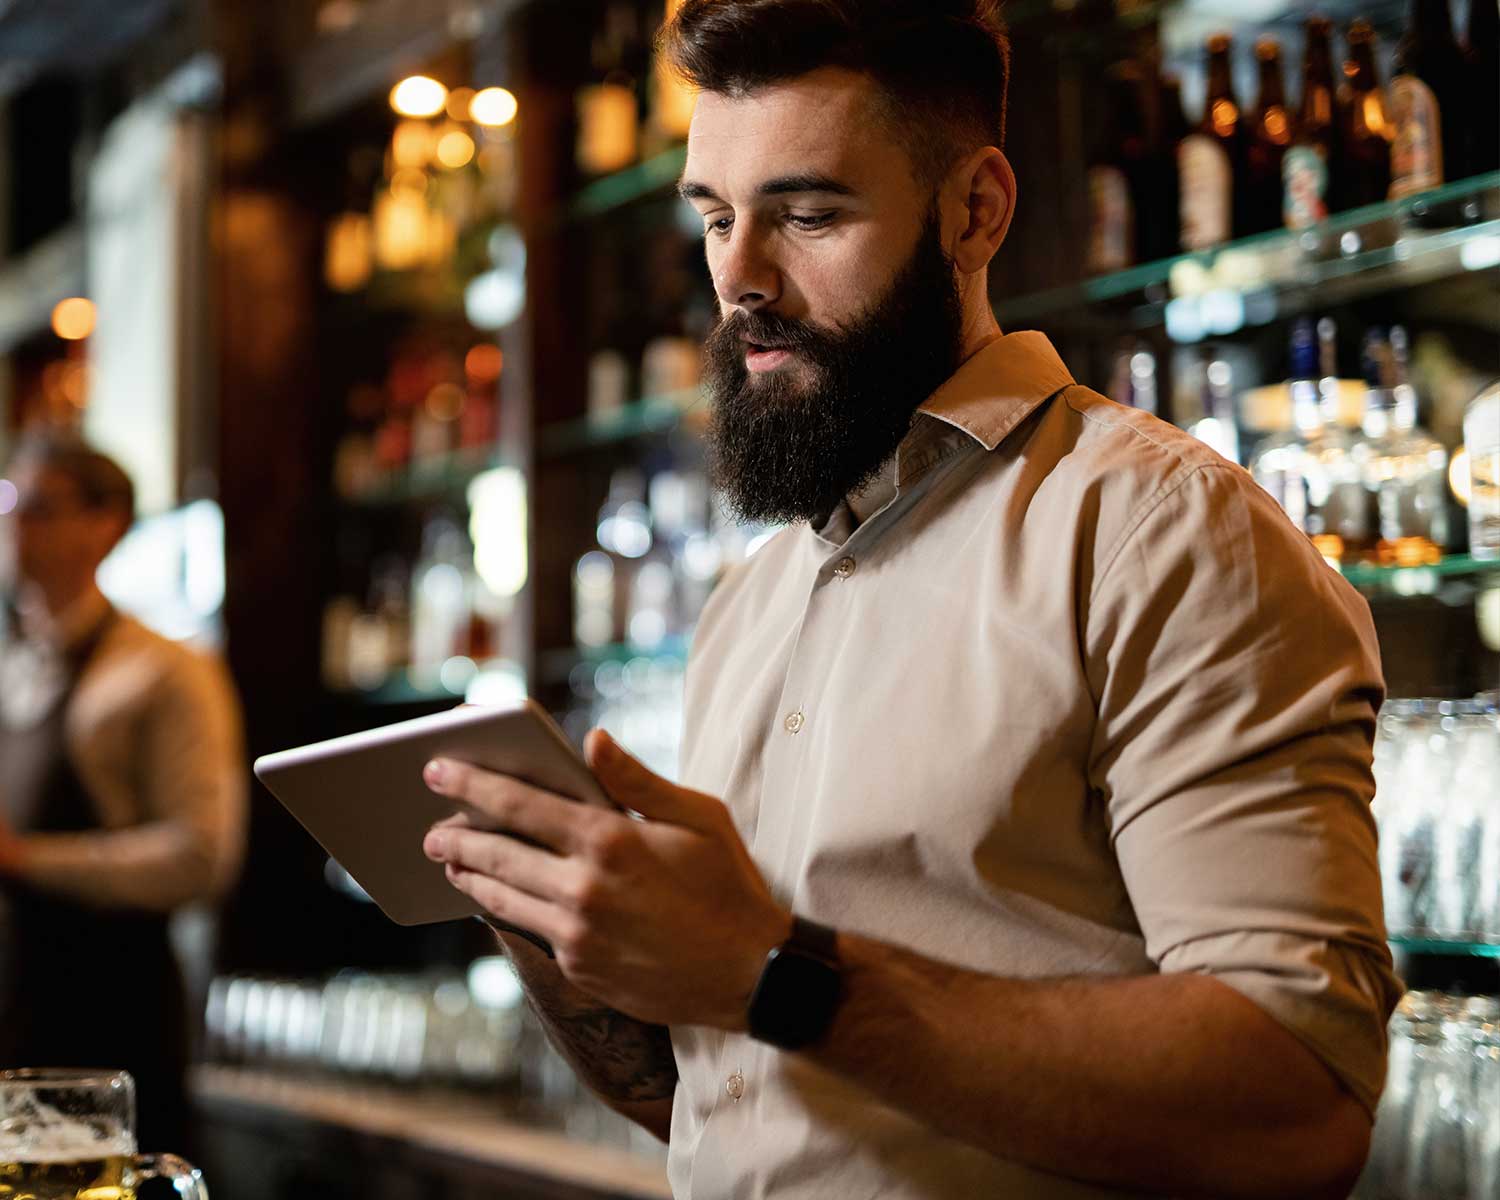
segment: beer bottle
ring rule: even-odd
[[[1453,34],[1448,0],[1411,0],[1410,23],[1398,47],[1388,105],[1393,126],[1391,198],[1399,198],[1440,185],[1446,179],[1460,179],[1464,174],[1465,60]]]
[[[1344,78],[1339,99],[1340,124],[1343,159],[1334,188],[1334,198],[1338,208],[1353,208],[1383,200],[1389,191],[1392,130],[1375,62],[1375,32],[1365,20],[1356,20],[1350,26],[1347,36],[1349,56],[1343,67]]]
[[[1293,229],[1304,228],[1325,219],[1328,214],[1328,190],[1335,166],[1335,138],[1334,101],[1329,20],[1315,15],[1307,18],[1302,91],[1293,141],[1283,160],[1284,216],[1286,227]]]
[[[1154,182],[1151,195],[1160,197],[1149,208],[1143,205],[1138,226],[1141,241],[1140,252],[1147,261],[1173,256],[1181,247],[1180,222],[1181,195],[1178,150],[1189,129],[1182,102],[1180,80],[1174,75],[1158,75],[1156,79],[1155,110],[1153,114],[1149,173]]]
[[[1258,233],[1281,227],[1283,223],[1283,158],[1292,139],[1292,120],[1285,101],[1281,46],[1274,38],[1262,37],[1254,44],[1259,71],[1259,92],[1247,128],[1243,213],[1238,213],[1237,232],[1241,235]]]
[[[1467,169],[1471,175],[1500,170],[1500,77],[1500,7],[1495,0],[1470,0],[1465,47],[1469,96],[1466,108],[1470,137]]]
[[[1211,36],[1206,45],[1208,86],[1203,113],[1198,124],[1184,139],[1179,148],[1181,239],[1183,250],[1204,250],[1229,239],[1234,232],[1234,184],[1242,161],[1243,123],[1233,92],[1230,59],[1231,38],[1225,33]]]
[[[1089,272],[1102,273],[1124,269],[1137,261],[1137,224],[1141,198],[1139,192],[1148,150],[1139,71],[1130,63],[1121,63],[1110,69],[1106,86],[1106,108],[1088,170],[1088,184],[1090,207],[1090,234],[1086,263]]]

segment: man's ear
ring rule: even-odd
[[[994,147],[987,147],[971,154],[953,169],[948,186],[955,210],[960,214],[949,251],[956,267],[964,274],[975,274],[986,269],[1008,233],[1015,207],[1016,183],[1013,171],[1003,152]]]

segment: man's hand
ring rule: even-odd
[[[560,971],[575,986],[621,1012],[654,1024],[698,1024],[743,1031],[747,1001],[768,952],[788,937],[792,917],[773,898],[719,799],[676,786],[649,771],[596,729],[585,742],[586,759],[611,799],[640,818],[587,806],[510,778],[449,760],[430,763],[424,777],[433,792],[464,802],[494,824],[495,830],[475,828],[475,818],[463,817],[433,827],[423,845],[428,857],[446,864],[449,880],[500,920],[534,931],[552,943]]]

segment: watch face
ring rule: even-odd
[[[748,1021],[752,1036],[783,1048],[797,1048],[814,1042],[823,1035],[831,1021],[839,998],[841,982],[838,969],[830,963],[782,946],[770,954],[749,1006]]]

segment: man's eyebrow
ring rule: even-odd
[[[767,196],[812,193],[817,193],[850,196],[855,195],[855,189],[831,176],[815,173],[805,173],[774,178],[761,183],[756,190],[758,195]],[[722,203],[722,199],[707,185],[683,179],[678,185],[678,193],[685,201],[708,200]]]

